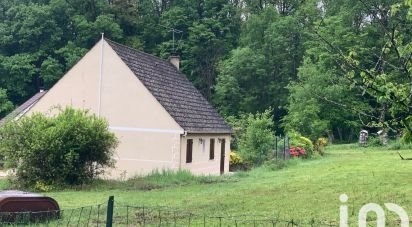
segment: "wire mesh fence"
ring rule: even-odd
[[[274,226],[278,227],[289,226],[300,226],[304,227],[309,226],[329,227],[334,226],[339,226],[338,223],[323,221],[299,221],[291,219],[288,220],[274,217],[270,217],[259,215],[250,214],[236,215],[200,215],[192,212],[175,210],[167,207],[130,206],[128,205],[116,205],[113,223],[114,226],[214,226],[218,227],[229,226],[234,226],[238,227],[247,226]]]
[[[103,204],[89,206],[72,209],[57,210],[33,212],[0,212],[0,226],[65,226],[69,227],[76,226],[106,226],[106,217],[107,205]]]
[[[339,227],[339,220],[330,221],[322,220],[300,220],[277,217],[274,215],[243,214],[239,215],[203,215],[188,211],[175,209],[163,206],[137,206],[111,202],[107,204],[102,204],[71,209],[67,209],[56,211],[32,212],[0,212],[0,226],[65,226],[69,227],[90,226],[96,227],[103,226],[109,227],[116,226],[132,227],[145,226],[149,227],[154,226],[160,227],[164,226],[185,227],[207,226],[216,227],[247,227],[247,226],[260,227]],[[386,219],[386,226],[401,226],[399,220],[395,219]],[[367,225],[376,226],[376,221],[370,220]],[[348,226],[358,226],[358,223],[352,222]]]
[[[273,157],[277,160],[286,160],[290,159],[290,155],[289,151],[290,145],[290,140],[288,136],[286,135],[284,136],[275,136],[275,144],[273,153]]]

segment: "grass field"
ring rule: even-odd
[[[117,203],[133,205],[162,206],[168,206],[197,213],[214,215],[241,214],[247,213],[303,220],[326,220],[335,221],[339,220],[340,195],[345,193],[350,197],[348,202],[350,219],[355,220],[362,205],[371,202],[382,204],[388,202],[396,203],[412,215],[412,161],[402,161],[396,152],[380,148],[359,148],[354,145],[338,145],[328,148],[326,156],[310,160],[293,160],[285,169],[274,171],[264,168],[259,168],[246,173],[223,177],[210,177],[196,178],[183,174],[180,180],[173,176],[155,176],[150,179],[143,179],[122,183],[117,182],[103,183],[90,186],[82,190],[69,190],[46,193],[58,201],[63,209],[76,208],[82,206],[92,205],[105,202],[110,195],[114,195]],[[412,150],[401,150],[403,155],[412,157]],[[7,187],[2,183],[1,187]]]

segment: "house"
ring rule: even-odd
[[[120,141],[115,153],[116,167],[110,170],[107,178],[131,177],[138,174],[145,174],[157,169],[184,170],[189,170],[195,174],[220,174],[227,173],[229,169],[229,160],[231,129],[222,118],[193,85],[179,70],[179,58],[174,56],[167,61],[109,40],[102,38],[87,54],[48,91],[41,92],[17,109],[10,118],[16,118],[36,112],[48,113],[53,106],[69,106],[80,109],[86,109],[95,114],[108,120],[111,129]]]

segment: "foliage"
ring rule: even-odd
[[[345,1],[353,11],[342,10],[343,6],[349,8],[342,3],[341,10],[332,17],[324,21],[316,33],[332,55],[336,56],[335,61],[341,65],[340,70],[350,82],[351,87],[358,89],[360,94],[368,98],[374,108],[367,112],[358,111],[360,117],[366,121],[369,126],[384,128],[389,128],[395,131],[404,128],[410,131],[408,119],[412,113],[410,81],[412,61],[410,57],[412,52],[410,31],[412,27],[412,22],[408,17],[409,10],[404,1],[391,0],[393,1],[370,1],[376,3],[366,4],[355,4],[351,1]],[[335,37],[338,29],[345,32],[340,34],[345,38],[340,40]],[[345,20],[348,13],[357,16]]]
[[[314,150],[314,146],[311,140],[301,135],[300,133],[292,131],[288,135],[290,139],[290,145],[293,147],[298,147],[303,148],[303,149],[305,153],[305,157],[309,157],[312,155]]]
[[[49,192],[55,189],[56,188],[51,185],[49,185],[45,183],[42,181],[36,181],[34,187],[35,190],[38,191],[45,192]]]
[[[37,113],[19,120],[11,122],[0,128],[0,151],[5,157],[10,167],[16,168],[16,182],[19,186],[36,188],[40,189],[55,185],[74,185],[84,183],[104,172],[104,168],[112,167],[114,163],[112,159],[113,152],[117,144],[117,140],[114,134],[108,131],[108,125],[106,121],[88,113],[85,111],[75,110],[71,108],[66,108],[53,117],[50,117]]]
[[[229,164],[232,165],[242,164],[243,162],[242,158],[236,153],[232,151],[230,153],[230,159]]]
[[[319,43],[314,42],[312,47],[307,50],[305,59],[298,72],[298,80],[290,83],[288,87],[290,94],[287,107],[288,113],[283,119],[283,124],[286,131],[296,130],[307,136],[314,141],[318,138],[324,136],[328,136],[332,141],[336,136],[339,141],[352,141],[359,130],[361,125],[358,118],[354,113],[354,109],[362,111],[368,111],[369,107],[359,95],[355,89],[351,89],[349,81],[339,72],[340,69],[334,63],[334,56],[329,54],[327,50],[319,47]]]
[[[257,14],[250,15],[245,22],[241,30],[239,46],[230,52],[229,57],[220,62],[218,69],[219,73],[215,89],[214,101],[223,115],[233,115],[237,116],[243,112],[249,113],[262,112],[272,105],[272,112],[275,121],[279,120],[284,114],[288,93],[286,87],[288,83],[296,78],[297,68],[303,56],[303,44],[304,40],[302,19],[297,15],[289,15],[281,14],[273,5],[263,9]]]
[[[225,119],[232,128],[233,131],[231,137],[231,144],[230,144],[232,149],[237,150],[239,145],[239,142],[242,136],[245,132],[245,130],[247,126],[247,115],[242,115],[239,117],[231,116],[227,116]]]
[[[245,116],[246,120],[246,124],[244,134],[240,138],[238,147],[240,156],[245,160],[255,165],[261,165],[264,161],[269,159],[270,156],[273,149],[274,141],[274,137],[272,129],[274,125],[270,111],[271,110],[267,110],[262,113],[253,114],[249,114]]]
[[[324,155],[325,148],[328,144],[328,139],[326,138],[320,137],[322,138],[318,138],[315,143],[314,147],[316,152],[318,152],[318,154],[323,155]]]
[[[381,139],[380,140],[379,136],[369,136],[368,139],[367,146],[374,147],[378,147],[383,145]]]
[[[405,130],[400,140],[400,143],[403,144],[412,144],[412,132],[411,132],[407,130]]]
[[[322,138],[318,138],[316,142],[317,146],[322,147],[324,147],[328,145],[328,139],[326,138],[320,137]]]
[[[304,148],[297,146],[292,146],[289,150],[289,152],[292,156],[296,158],[299,157],[306,157],[307,154]]]
[[[229,167],[230,171],[248,170],[250,169],[250,165],[241,158],[238,154],[233,151],[231,151],[230,154]]]
[[[13,106],[12,102],[9,101],[7,95],[6,90],[2,89],[0,89],[0,119],[4,117],[13,107]]]

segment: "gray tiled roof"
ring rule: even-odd
[[[186,77],[169,62],[162,59],[108,40],[106,40],[113,49],[132,71],[145,86],[174,119],[183,129],[190,133],[231,133],[231,128]]]
[[[28,100],[22,104],[9,114],[7,116],[0,120],[0,126],[4,125],[6,123],[11,120],[12,120],[27,111],[44,96],[47,92],[48,91],[41,91],[36,94]]]

